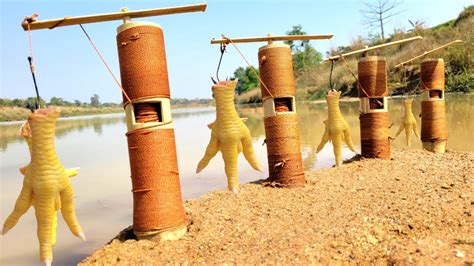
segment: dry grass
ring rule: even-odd
[[[429,55],[430,58],[444,58],[446,66],[447,91],[466,91],[473,90],[474,76],[474,58],[472,57],[474,37],[474,5],[463,11],[456,20],[450,21],[429,29],[419,29],[415,32],[396,31],[387,41],[388,42],[419,35],[423,35],[423,40],[390,47],[371,52],[367,55],[381,55],[387,57],[389,68],[389,88],[394,94],[401,93],[401,89],[405,90],[406,83],[410,84],[407,91],[413,91],[417,89],[419,74],[418,64],[420,60],[416,61],[405,69],[405,74],[400,70],[392,68],[397,64],[454,40],[459,39],[463,40],[465,44],[457,44]],[[331,64],[327,62],[314,66],[303,75],[297,77],[297,83],[302,95],[311,100],[322,98],[329,87],[329,76]],[[340,60],[334,64],[333,77],[333,83],[337,89],[342,91],[344,95],[357,96],[355,80],[344,63]],[[357,38],[347,47],[343,47],[342,52],[359,49],[366,45],[372,45],[368,43],[363,44],[363,39]],[[353,72],[357,75],[357,56],[353,56],[346,59]]]
[[[262,101],[261,94],[261,90],[258,88],[242,93],[241,95],[237,96],[237,103],[239,104],[258,103]]]
[[[0,122],[11,121],[25,120],[31,112],[29,109],[17,107],[0,107]]]

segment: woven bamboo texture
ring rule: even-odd
[[[445,100],[433,100],[431,101],[421,101],[421,119],[422,123],[421,128],[421,140],[424,142],[430,142],[447,140],[448,136],[446,123],[446,119]]]
[[[295,83],[293,70],[291,50],[289,46],[272,44],[260,48],[259,52],[258,52],[260,76],[261,79],[266,85],[260,84],[262,94],[262,99],[264,100],[273,96],[275,98],[295,95]],[[265,85],[271,93],[271,94],[265,89]]]
[[[173,228],[187,223],[187,219],[184,211],[180,186],[175,141],[174,129],[140,129],[127,133],[129,152],[134,203],[133,227],[135,231],[140,233],[153,232],[160,232],[169,228]]]
[[[359,97],[377,97],[388,96],[387,81],[387,63],[385,57],[372,56],[364,57],[358,61],[358,89]]]
[[[421,90],[428,90],[432,89],[443,90],[445,89],[445,76],[444,72],[445,68],[443,59],[428,59],[423,61],[420,65],[420,77],[421,81],[420,84]]]
[[[162,29],[156,26],[145,25],[130,28],[120,32],[117,36],[117,45],[119,57],[120,69],[122,86],[131,100],[155,97],[169,98],[170,94],[168,74],[163,33]]]
[[[284,187],[295,187],[304,186],[305,182],[304,172],[301,154],[300,139],[300,131],[298,117],[296,113],[292,114],[278,115],[264,118],[268,158],[269,174],[270,174],[269,181],[274,182]]]
[[[375,113],[368,113],[360,115],[361,155],[367,158],[375,158],[390,159],[390,152],[389,129],[390,125],[389,116],[388,112],[379,112]]]

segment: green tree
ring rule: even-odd
[[[286,44],[289,45],[292,51],[293,61],[294,68],[295,74],[306,71],[309,67],[317,64],[322,61],[322,54],[312,47],[309,40],[295,41],[285,41]],[[303,31],[301,25],[293,26],[292,30],[285,33],[288,35],[306,35],[306,32]]]
[[[294,53],[301,50],[303,48],[310,45],[309,40],[296,41],[290,40],[289,41],[285,41],[285,44],[289,45],[293,53]],[[291,31],[287,31],[286,34],[289,35],[304,35],[308,34],[306,32],[302,30],[302,26],[300,25],[297,25],[293,26]]]
[[[3,107],[9,106],[13,106],[13,101],[10,99],[4,98],[0,98],[0,106]]]
[[[81,101],[76,99],[74,102],[75,105],[79,107],[80,106],[82,105]]]
[[[257,69],[253,69],[253,71],[250,67],[242,68],[244,67],[240,67],[235,70],[234,74],[234,78],[237,78],[239,81],[237,87],[237,93],[240,94],[253,89],[259,87],[259,82],[258,77],[255,75],[254,70],[259,76],[259,72]]]
[[[98,107],[100,104],[99,96],[98,94],[94,94],[90,99],[90,105],[94,107]]]
[[[293,54],[293,60],[294,68],[295,72],[299,72],[304,71],[310,66],[316,65],[322,61],[322,55],[312,47],[311,46],[307,46],[303,51],[297,51],[297,52]]]
[[[24,108],[28,108],[28,109],[32,110],[36,108],[36,104],[37,98],[35,97],[30,97],[25,100],[24,99],[23,106]],[[40,103],[39,103],[41,107],[45,107],[46,106],[46,102],[41,98],[40,99]]]
[[[15,99],[12,101],[12,105],[18,107],[23,107],[24,105],[24,100],[16,98],[17,99]]]
[[[50,100],[49,105],[57,106],[61,106],[65,105],[65,102],[63,98],[59,97],[52,97]]]

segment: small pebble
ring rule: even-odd
[[[465,256],[464,252],[463,252],[459,250],[455,250],[455,256],[460,258],[464,258]]]

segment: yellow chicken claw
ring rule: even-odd
[[[40,109],[31,114],[27,122],[22,128],[22,134],[25,138],[30,149],[31,159],[30,164],[19,169],[24,176],[23,187],[17,200],[14,209],[5,222],[1,234],[5,234],[16,225],[22,215],[28,210],[31,205],[35,207],[35,213],[37,221],[37,233],[40,244],[40,258],[46,265],[50,265],[53,259],[52,252],[52,247],[55,243],[56,239],[56,233],[57,217],[56,212],[60,207],[63,216],[73,234],[85,241],[85,235],[77,220],[74,208],[73,197],[73,191],[69,177],[77,174],[77,169],[64,169],[57,156],[54,145],[54,138],[55,122],[60,112],[50,109]]]
[[[342,166],[342,142],[344,141],[350,149],[354,152],[356,152],[353,145],[351,137],[349,125],[340,112],[339,103],[340,92],[333,90],[328,92],[326,99],[328,107],[328,119],[324,121],[325,125],[325,130],[320,143],[317,149],[317,153],[319,153],[328,141],[332,141],[336,164],[336,166]]]
[[[412,105],[413,99],[405,99],[404,102],[404,116],[402,117],[402,121],[399,129],[395,137],[398,137],[403,130],[405,129],[406,139],[406,143],[409,148],[411,145],[411,139],[412,131],[419,140],[420,137],[417,131],[417,123],[415,117],[412,112]]]
[[[32,151],[32,139],[31,130],[28,121],[27,121],[21,126],[20,131],[20,133],[24,138],[27,144],[29,149],[30,155],[31,157]],[[57,211],[61,208],[61,204],[59,194],[58,196],[55,200],[55,214],[53,222],[53,226],[52,245],[53,247],[56,243],[56,239],[57,217]],[[75,176],[79,174],[79,168],[71,168],[69,169],[65,169],[68,176],[71,177]],[[24,176],[29,166],[29,165],[22,167],[19,169],[20,173]],[[32,197],[32,205],[34,205],[35,199],[34,201],[34,197]]]
[[[199,163],[197,167],[196,173],[200,172],[207,166],[210,161],[217,153],[220,149],[225,164],[225,168],[228,184],[228,189],[235,193],[238,191],[237,162],[239,153],[242,152],[253,169],[261,171],[260,165],[254,154],[250,132],[236,112],[234,102],[234,90],[237,84],[237,80],[231,81],[222,81],[212,87],[213,94],[216,104],[216,121],[207,126],[212,130],[211,137],[204,156]]]

